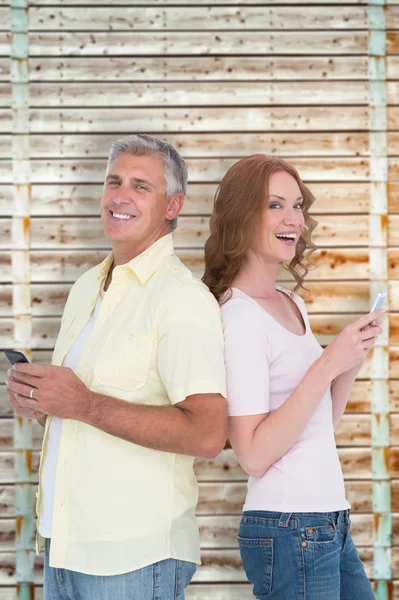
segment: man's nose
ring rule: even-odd
[[[121,187],[116,191],[112,199],[114,203],[119,205],[126,204],[131,204],[132,202],[130,191]]]

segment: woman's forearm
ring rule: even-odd
[[[334,376],[328,364],[321,356],[309,369],[301,382],[281,407],[263,419],[256,428],[253,433],[250,445],[246,445],[245,456],[239,457],[243,467],[251,476],[260,477],[295,444],[310,420],[313,413],[328,389]]]

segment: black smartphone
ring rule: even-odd
[[[13,365],[19,362],[25,363],[29,363],[28,359],[26,357],[22,352],[12,350],[8,349],[10,350],[5,350],[4,352],[11,364]]]

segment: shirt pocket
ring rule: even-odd
[[[97,361],[94,368],[94,376],[100,385],[128,391],[138,390],[146,384],[149,370],[154,338],[151,334],[130,331],[128,332],[112,329],[109,334],[101,350]]]

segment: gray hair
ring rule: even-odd
[[[164,164],[164,172],[166,184],[166,194],[168,198],[175,194],[181,194],[186,195],[187,185],[187,168],[185,162],[179,153],[172,145],[157,138],[143,134],[136,134],[114,141],[111,146],[108,159],[107,174],[111,164],[119,154],[126,153],[135,156],[142,156],[154,154],[160,154]],[[177,225],[178,217],[169,221],[172,233],[176,229]]]

